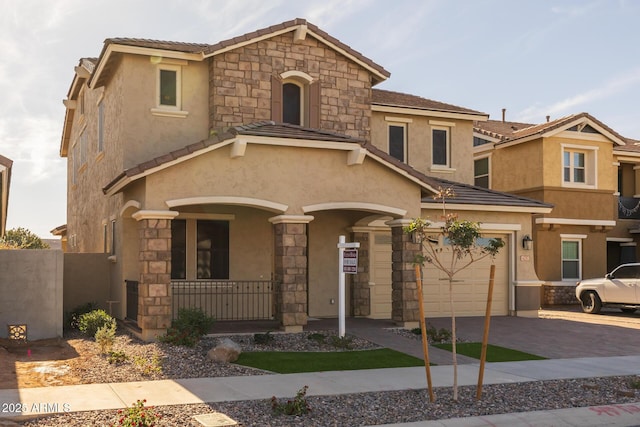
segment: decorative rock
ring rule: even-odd
[[[208,358],[216,362],[223,362],[228,363],[235,362],[238,358],[241,353],[241,349],[240,345],[228,338],[224,338],[219,344],[208,352],[207,355]]]
[[[635,390],[621,389],[615,391],[617,396],[626,397],[635,397],[635,393],[636,394]]]

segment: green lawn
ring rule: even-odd
[[[486,362],[493,362],[520,361],[531,360],[542,360],[546,358],[503,347],[488,344]],[[464,343],[456,343],[457,353],[460,354],[480,360],[482,343]],[[434,344],[435,347],[450,351],[452,348],[452,344]]]
[[[290,373],[369,369],[420,366],[424,365],[423,360],[389,349],[377,349],[371,350],[336,352],[252,352],[242,353],[235,363],[241,365],[253,367],[278,373]]]

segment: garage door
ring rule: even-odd
[[[473,264],[455,275],[453,286],[454,305],[456,316],[483,316],[486,311],[486,306],[490,269],[492,259],[488,257]],[[426,317],[439,317],[450,316],[451,312],[449,302],[449,285],[447,276],[431,265],[426,263],[423,272],[423,289],[425,313]],[[492,304],[492,315],[508,315],[508,285],[509,281],[508,256],[509,251],[508,244],[501,249],[494,262],[496,266]],[[507,243],[507,235],[483,235],[484,238],[500,237]],[[451,257],[448,252],[444,251],[441,254],[446,261],[450,261]]]
[[[392,253],[390,232],[373,232],[371,242],[371,282],[370,286],[371,306],[370,318],[387,319],[391,318],[391,260]],[[456,275],[453,288],[456,316],[481,316],[485,315],[490,269],[492,262],[491,258],[486,258],[473,264]],[[423,289],[425,313],[425,317],[441,317],[450,316],[448,281],[446,275],[427,263],[423,270]],[[508,245],[504,245],[495,259],[496,268],[492,304],[492,315],[508,315],[508,285],[509,281],[508,256]],[[486,235],[485,238],[501,237],[504,241],[508,242],[506,235]]]
[[[371,269],[370,296],[371,300],[371,313],[369,317],[377,319],[391,319],[392,261],[391,231],[372,232],[370,257]]]

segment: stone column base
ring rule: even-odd
[[[393,323],[405,329],[414,329],[420,327],[419,321],[407,321],[403,322],[395,322]]]
[[[283,325],[279,329],[286,333],[296,333],[303,332],[303,326],[301,325],[291,325],[287,326]]]

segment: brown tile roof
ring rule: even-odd
[[[306,25],[309,30],[321,37],[328,42],[338,47],[365,64],[374,69],[384,76],[389,77],[390,73],[381,66],[377,64],[359,52],[330,35],[315,25],[302,18],[297,18],[292,20],[244,34],[233,38],[225,40],[209,46],[203,53],[210,54],[222,49],[276,32],[282,30],[295,27],[302,25]]]
[[[613,149],[616,151],[622,151],[640,153],[640,140],[630,139],[631,138],[626,138],[626,145],[622,146],[618,146]]]
[[[344,135],[315,129],[310,129],[288,124],[265,121],[241,126],[233,127],[229,129],[225,132],[215,133],[208,139],[194,143],[139,164],[122,172],[103,188],[103,192],[107,192],[121,180],[126,177],[134,177],[148,170],[176,160],[208,147],[230,139],[234,138],[238,135],[247,135],[294,139],[299,139],[332,141],[350,143],[360,143],[361,140]]]
[[[7,168],[11,168],[13,163],[14,162],[10,159],[1,155],[0,156],[0,165],[4,166]]]
[[[155,49],[189,53],[203,53],[209,46],[208,44],[194,43],[154,40],[152,39],[132,38],[109,38],[104,41],[105,45],[115,44],[129,46],[141,47]]]
[[[423,182],[435,190],[442,188],[451,188],[456,196],[448,202],[458,204],[479,205],[516,206],[530,208],[550,208],[554,206],[535,200],[511,194],[496,191],[425,175],[405,163],[398,160],[391,156],[387,153],[368,143],[362,145],[370,152],[401,169]],[[433,194],[423,194],[422,199],[422,203],[442,203],[433,199]]]
[[[515,131],[535,126],[534,124],[521,123],[515,122],[506,122],[494,120],[487,120],[489,121],[477,122],[474,123],[474,131],[490,137],[502,139],[506,139],[511,136],[512,136]]]
[[[419,96],[403,93],[378,89],[372,89],[372,104],[400,107],[404,107],[420,109],[431,110],[446,112],[452,112],[465,114],[484,115],[488,116],[488,114],[474,110],[445,103],[424,98]]]
[[[536,135],[542,135],[546,133],[562,127],[576,120],[587,118],[617,138],[621,141],[625,141],[625,138],[620,135],[615,131],[597,119],[586,112],[569,115],[552,121],[540,124],[529,124],[510,122],[491,121],[483,122],[478,122],[474,124],[474,130],[482,134],[499,138],[504,142],[512,141]]]
[[[307,128],[290,124],[282,123],[276,123],[272,121],[265,121],[234,127],[231,131],[240,135],[248,135],[283,138],[290,138],[312,140],[334,141],[338,142],[357,143],[362,142],[361,139],[355,138],[342,134],[323,130]]]

